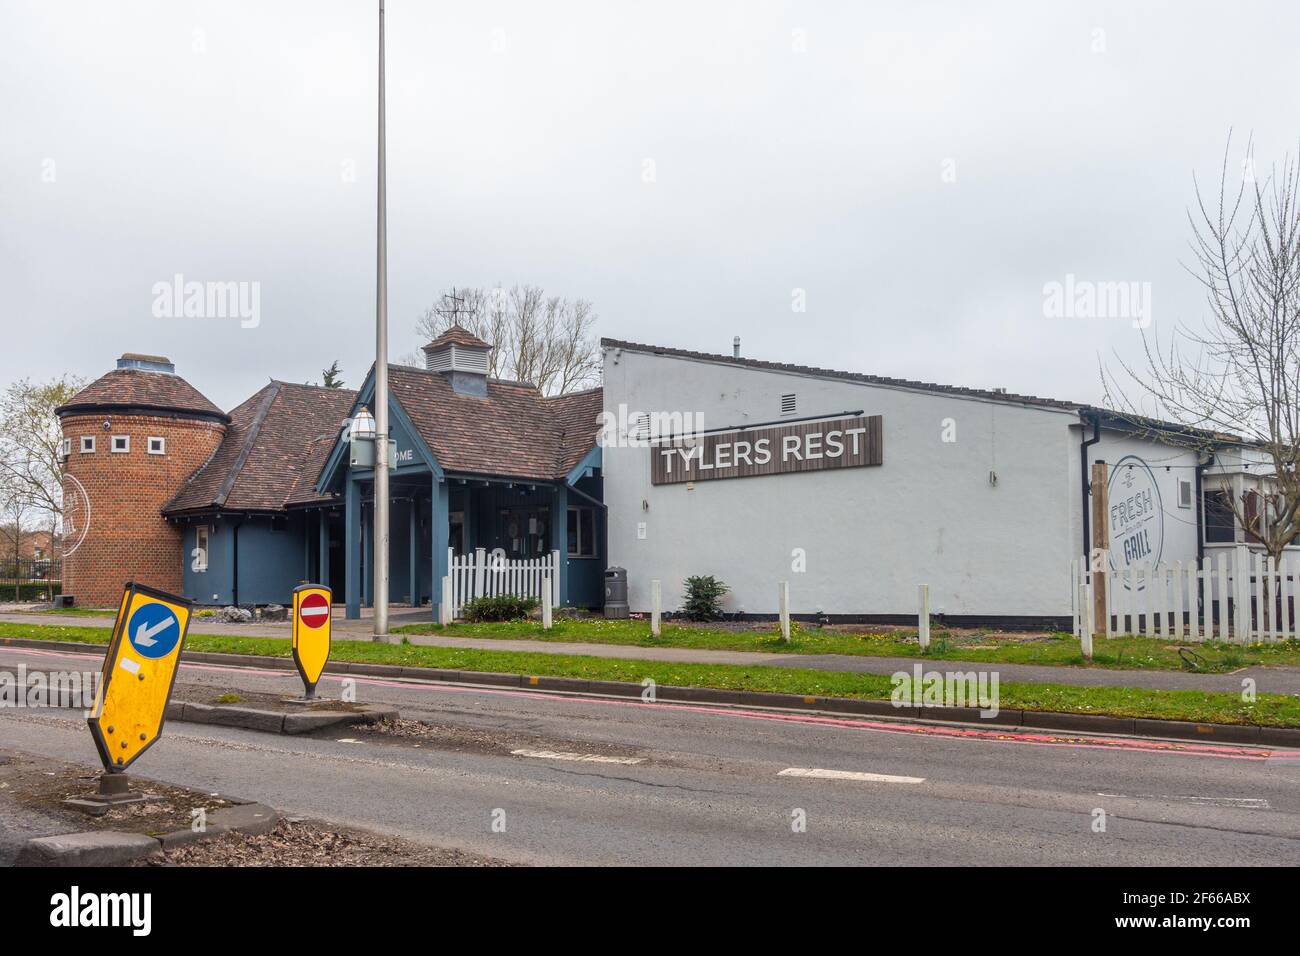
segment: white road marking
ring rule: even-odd
[[[1267,799],[1257,798],[1223,797],[1215,796],[1142,794],[1131,795],[1099,792],[1097,796],[1127,799],[1143,799],[1177,801],[1203,805],[1210,805],[1248,809],[1272,809]]]
[[[804,777],[872,782],[917,784],[925,782],[925,778],[852,771],[835,770],[815,768],[788,768],[779,772],[778,776]]]
[[[543,759],[606,763],[631,765],[641,763],[644,758],[617,757],[601,755],[539,750],[519,749],[512,751],[512,755]]]

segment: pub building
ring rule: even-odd
[[[757,360],[681,350],[603,338],[603,387],[557,396],[488,376],[490,344],[454,326],[424,347],[424,368],[390,365],[390,600],[439,616],[443,582],[468,555],[488,554],[508,581],[512,570],[550,560],[559,605],[600,611],[607,569],[626,569],[630,610],[649,611],[652,580],[661,581],[665,611],[681,606],[684,578],[709,573],[728,584],[723,610],[736,616],[774,617],[779,582],[789,581],[792,614],[850,621],[914,621],[918,583],[929,584],[932,610],[954,625],[1070,626],[1071,564],[1090,549],[1090,463],[1109,463],[1110,561],[1117,568],[1185,562],[1250,541],[1225,501],[1262,486],[1259,451],[1223,435],[1211,459],[1176,443],[1175,428],[1076,403]],[[303,580],[326,585],[353,619],[372,601],[374,459],[361,453],[373,431],[373,369],[357,391],[273,381],[227,413],[213,405],[162,357],[130,353],[59,409],[66,458],[64,590],[82,605],[115,606],[123,580],[137,578],[209,606],[285,604]]]

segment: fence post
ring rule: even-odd
[[[554,549],[551,553],[551,577],[552,599],[554,606],[559,606],[562,604],[560,591],[561,579],[560,566],[561,556],[559,549]]]
[[[1249,550],[1243,545],[1238,545],[1234,552],[1235,561],[1234,588],[1236,603],[1234,619],[1237,643],[1249,644],[1250,617],[1250,581]]]
[[[481,547],[474,550],[473,585],[473,595],[476,599],[486,596],[487,583],[486,549]]]
[[[439,624],[443,626],[450,624],[452,617],[451,603],[452,599],[452,585],[451,574],[443,576],[441,580],[441,599],[439,605]]]
[[[928,584],[919,584],[918,589],[918,638],[921,650],[927,651],[930,641],[930,608]]]
[[[550,630],[552,627],[552,604],[551,575],[549,571],[544,571],[542,577],[542,582],[541,586],[542,598],[541,608],[542,610],[542,625],[544,630]]]
[[[661,581],[656,579],[651,581],[651,635],[658,638],[661,634],[661,614],[662,596]]]
[[[1084,613],[1081,628],[1081,650],[1084,658],[1090,661],[1093,657],[1093,638],[1095,621],[1091,612],[1093,604],[1093,586],[1086,571],[1081,586],[1081,604],[1089,613]]]
[[[789,594],[789,580],[780,582],[778,590],[779,620],[782,639],[785,643],[790,641]]]

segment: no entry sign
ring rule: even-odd
[[[299,606],[298,614],[303,624],[314,629],[323,626],[330,618],[330,607],[328,598],[319,590],[314,590],[303,598]]]
[[[292,646],[294,662],[305,686],[305,698],[315,698],[315,689],[329,657],[331,636],[331,614],[332,594],[329,588],[318,585],[307,584],[296,588],[293,594],[293,613]]]

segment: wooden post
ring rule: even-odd
[[[789,594],[789,580],[780,582],[778,592],[779,614],[781,635],[784,642],[790,642]]]
[[[452,622],[452,582],[450,573],[441,578],[441,587],[440,591],[441,599],[438,610],[438,618],[440,625],[446,626]]]
[[[552,626],[553,609],[552,600],[551,573],[548,569],[542,574],[541,592],[542,598],[541,605],[543,630],[550,630]]]
[[[1093,657],[1093,650],[1094,622],[1092,616],[1085,613],[1082,618],[1081,635],[1081,651],[1084,658],[1090,661]],[[1081,605],[1086,608],[1090,606],[1092,596],[1093,586],[1085,577],[1081,586]]]
[[[930,609],[928,584],[920,584],[918,588],[918,637],[921,651],[927,650],[930,642]]]
[[[1093,632],[1105,634],[1109,629],[1107,622],[1107,607],[1109,531],[1108,465],[1104,460],[1092,463],[1091,476],[1091,491],[1092,513],[1091,523],[1092,539],[1092,550],[1090,561],[1093,601]]]
[[[651,635],[657,638],[661,635],[661,616],[662,592],[660,580],[651,580]]]

